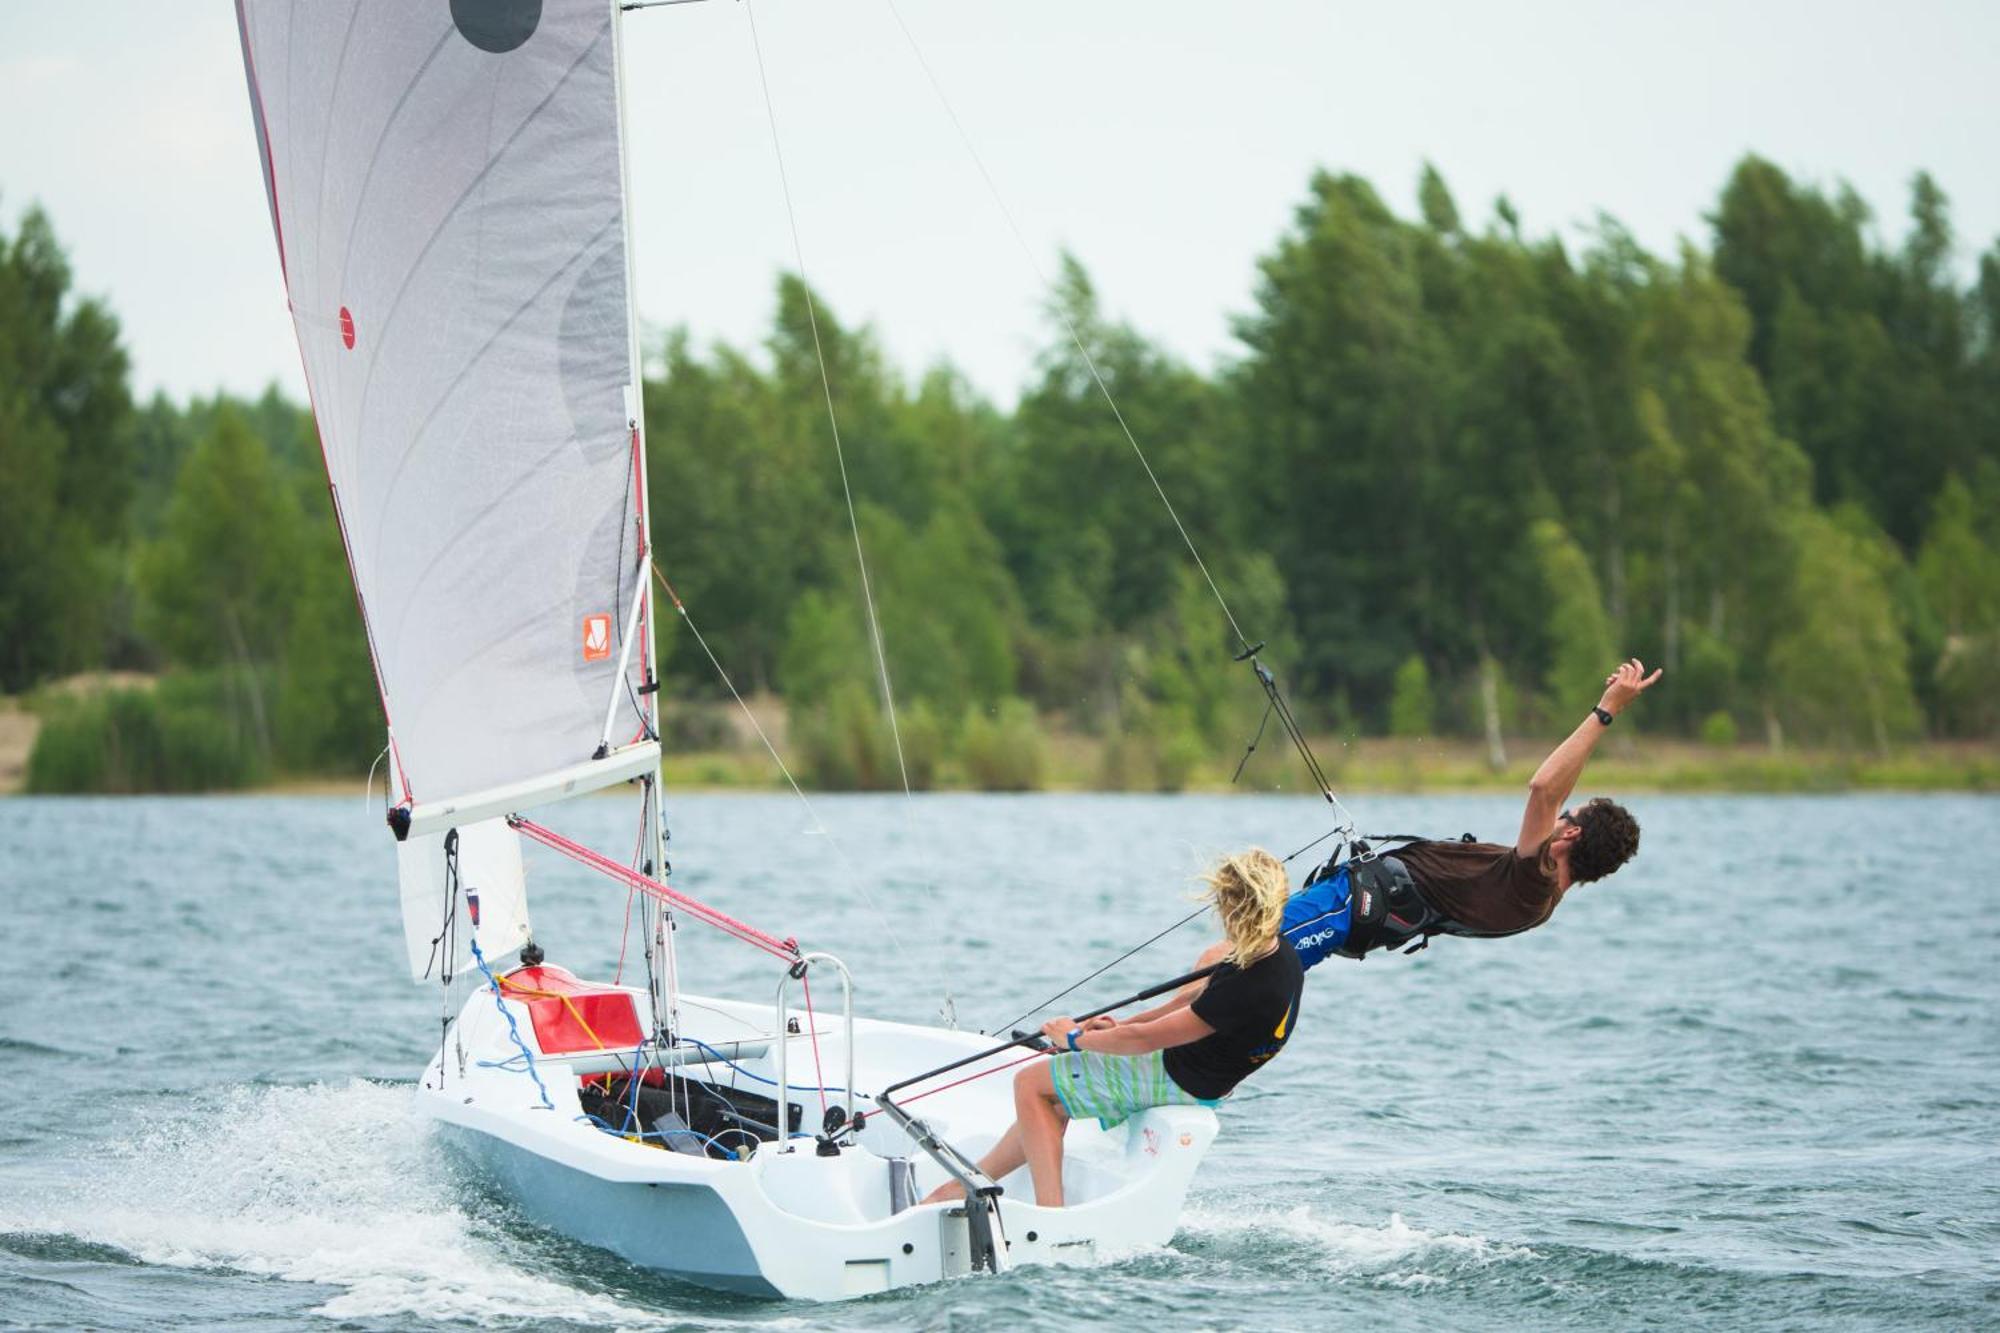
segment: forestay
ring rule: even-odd
[[[522,788],[640,738],[644,653],[624,651],[644,592],[644,527],[611,7],[607,0],[238,0],[239,22],[274,228],[335,504],[369,635],[406,800],[428,805],[496,788]]]

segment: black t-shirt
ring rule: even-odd
[[[1225,1096],[1247,1075],[1277,1054],[1292,1033],[1302,995],[1304,969],[1292,945],[1281,938],[1276,949],[1243,970],[1229,963],[1209,978],[1205,988],[1189,1005],[1193,1013],[1215,1029],[1208,1037],[1163,1051],[1164,1069],[1178,1086],[1195,1097],[1213,1099]]]

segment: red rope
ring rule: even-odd
[[[614,976],[614,985],[622,979],[622,971],[627,954],[633,907],[637,890],[636,886],[628,886],[628,900],[625,909],[618,966]],[[647,830],[642,821],[632,858],[635,863],[639,861],[642,854]]]
[[[509,818],[510,825],[523,835],[652,897],[677,907],[693,917],[789,962],[796,960],[799,951],[796,939],[781,939],[747,924],[623,865],[558,833],[518,816]]]
[[[1018,1067],[1046,1053],[1039,1051],[1035,1051],[1019,1059],[967,1076],[933,1089],[900,1100],[899,1104],[906,1106],[911,1103],[993,1074]]]
[[[630,886],[628,890],[628,900],[625,910],[623,931],[621,935],[621,948],[617,968],[614,974],[614,984],[618,984],[622,979],[622,972],[627,953],[633,905],[637,890],[636,886]]]
[[[803,990],[815,1067],[815,1075],[819,1088],[819,1097],[824,1123],[827,1108],[824,1075],[820,1057],[817,1026],[810,993],[809,975],[801,975]]]

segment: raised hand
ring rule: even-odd
[[[1663,673],[1663,668],[1656,668],[1648,676],[1642,662],[1635,657],[1624,662],[1607,678],[1605,691],[1598,705],[1614,715],[1620,712],[1635,698],[1658,681]]]

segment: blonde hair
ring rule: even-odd
[[[1201,898],[1215,908],[1229,946],[1227,961],[1243,964],[1262,956],[1276,938],[1290,889],[1287,873],[1276,857],[1261,848],[1252,848],[1242,853],[1221,858],[1203,877],[1207,887]]]

